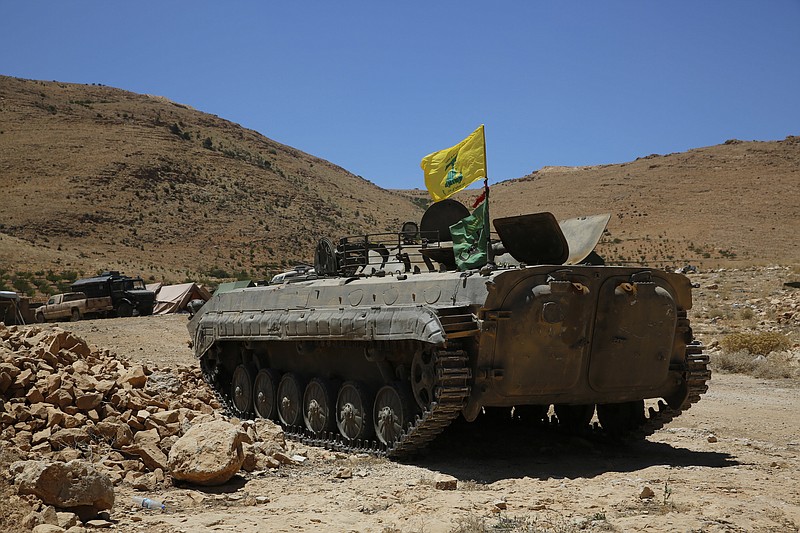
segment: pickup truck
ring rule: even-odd
[[[36,321],[41,323],[52,320],[55,321],[66,319],[73,321],[77,321],[86,316],[104,316],[113,309],[111,298],[107,297],[95,298],[87,298],[86,294],[81,292],[70,292],[72,293],[59,294],[51,296],[45,305],[39,307],[35,312]]]
[[[155,302],[155,293],[147,289],[142,278],[122,275],[117,271],[109,271],[92,278],[80,279],[72,283],[71,288],[73,292],[83,292],[90,300],[105,298],[111,306],[109,316],[128,317],[135,315],[143,316],[152,315]]]

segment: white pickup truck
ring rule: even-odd
[[[92,298],[87,298],[85,293],[79,292],[73,292],[71,293],[59,294],[51,296],[46,304],[36,309],[35,313],[36,321],[42,323],[48,321],[56,321],[66,319],[73,321],[77,321],[86,316],[104,316],[113,308],[110,297]]]

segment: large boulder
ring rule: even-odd
[[[73,460],[66,463],[42,461],[19,461],[12,464],[11,469],[19,494],[33,494],[47,504],[76,513],[84,520],[90,519],[103,510],[111,509],[114,503],[114,494],[112,482],[107,475],[95,469],[92,464],[82,460]]]
[[[169,452],[168,461],[169,472],[174,479],[201,485],[216,485],[224,483],[239,471],[244,461],[244,454],[242,444],[247,437],[243,430],[238,426],[222,420],[213,420],[196,423],[180,438],[175,443]]]

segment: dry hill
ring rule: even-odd
[[[9,287],[14,277],[17,290],[63,290],[68,278],[113,268],[154,280],[177,281],[233,276],[261,278],[311,257],[318,237],[397,229],[404,220],[418,220],[428,199],[426,191],[387,191],[341,168],[215,116],[160,97],[137,94],[109,87],[24,80],[0,76],[0,184],[4,193],[0,221],[0,288]],[[691,263],[703,266],[800,262],[795,242],[800,229],[800,137],[788,137],[784,141],[756,142],[728,141],[724,144],[667,155],[650,155],[629,163],[575,168],[545,167],[525,177],[492,186],[491,211],[494,217],[547,210],[562,218],[606,212],[613,215],[600,250],[611,262],[644,262],[666,267]],[[460,198],[469,204],[476,191],[467,191]]]
[[[494,216],[504,216],[533,211],[552,211],[559,219],[604,212],[612,214],[602,252],[612,261],[647,262],[674,264],[689,262],[707,266],[779,263],[796,264],[800,262],[797,241],[800,230],[800,137],[789,137],[782,141],[764,142],[729,140],[725,144],[666,155],[649,155],[628,163],[574,168],[546,167],[525,177],[500,183],[491,190]]]
[[[0,267],[10,271],[42,271],[92,273],[109,267],[166,281],[239,274],[245,277],[264,277],[297,262],[312,259],[314,245],[319,237],[389,230],[395,231],[403,221],[420,217],[421,208],[405,196],[390,192],[329,162],[281,144],[231,122],[160,97],[136,94],[110,87],[24,80],[0,76],[0,184],[4,193],[0,227]]]

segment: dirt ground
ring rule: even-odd
[[[134,491],[121,485],[112,518],[119,531],[153,532],[238,531],[368,531],[372,532],[563,531],[800,531],[800,433],[796,413],[800,411],[800,382],[792,379],[768,380],[718,372],[713,376],[709,390],[698,404],[643,442],[631,443],[586,440],[533,430],[502,430],[477,423],[452,425],[423,455],[404,462],[327,451],[290,442],[290,452],[309,457],[302,465],[245,474],[217,488],[173,487],[149,496],[165,501],[167,512],[134,509],[129,504]],[[782,283],[795,271],[779,269],[695,274],[695,329],[707,345],[731,331],[780,328],[768,306],[792,294]],[[194,361],[187,344],[186,315],[174,315],[61,324],[92,342],[133,360],[167,365]],[[458,478],[457,490],[438,490],[434,481],[442,473]],[[798,351],[797,330],[783,327]],[[754,312],[740,313],[743,306]]]

